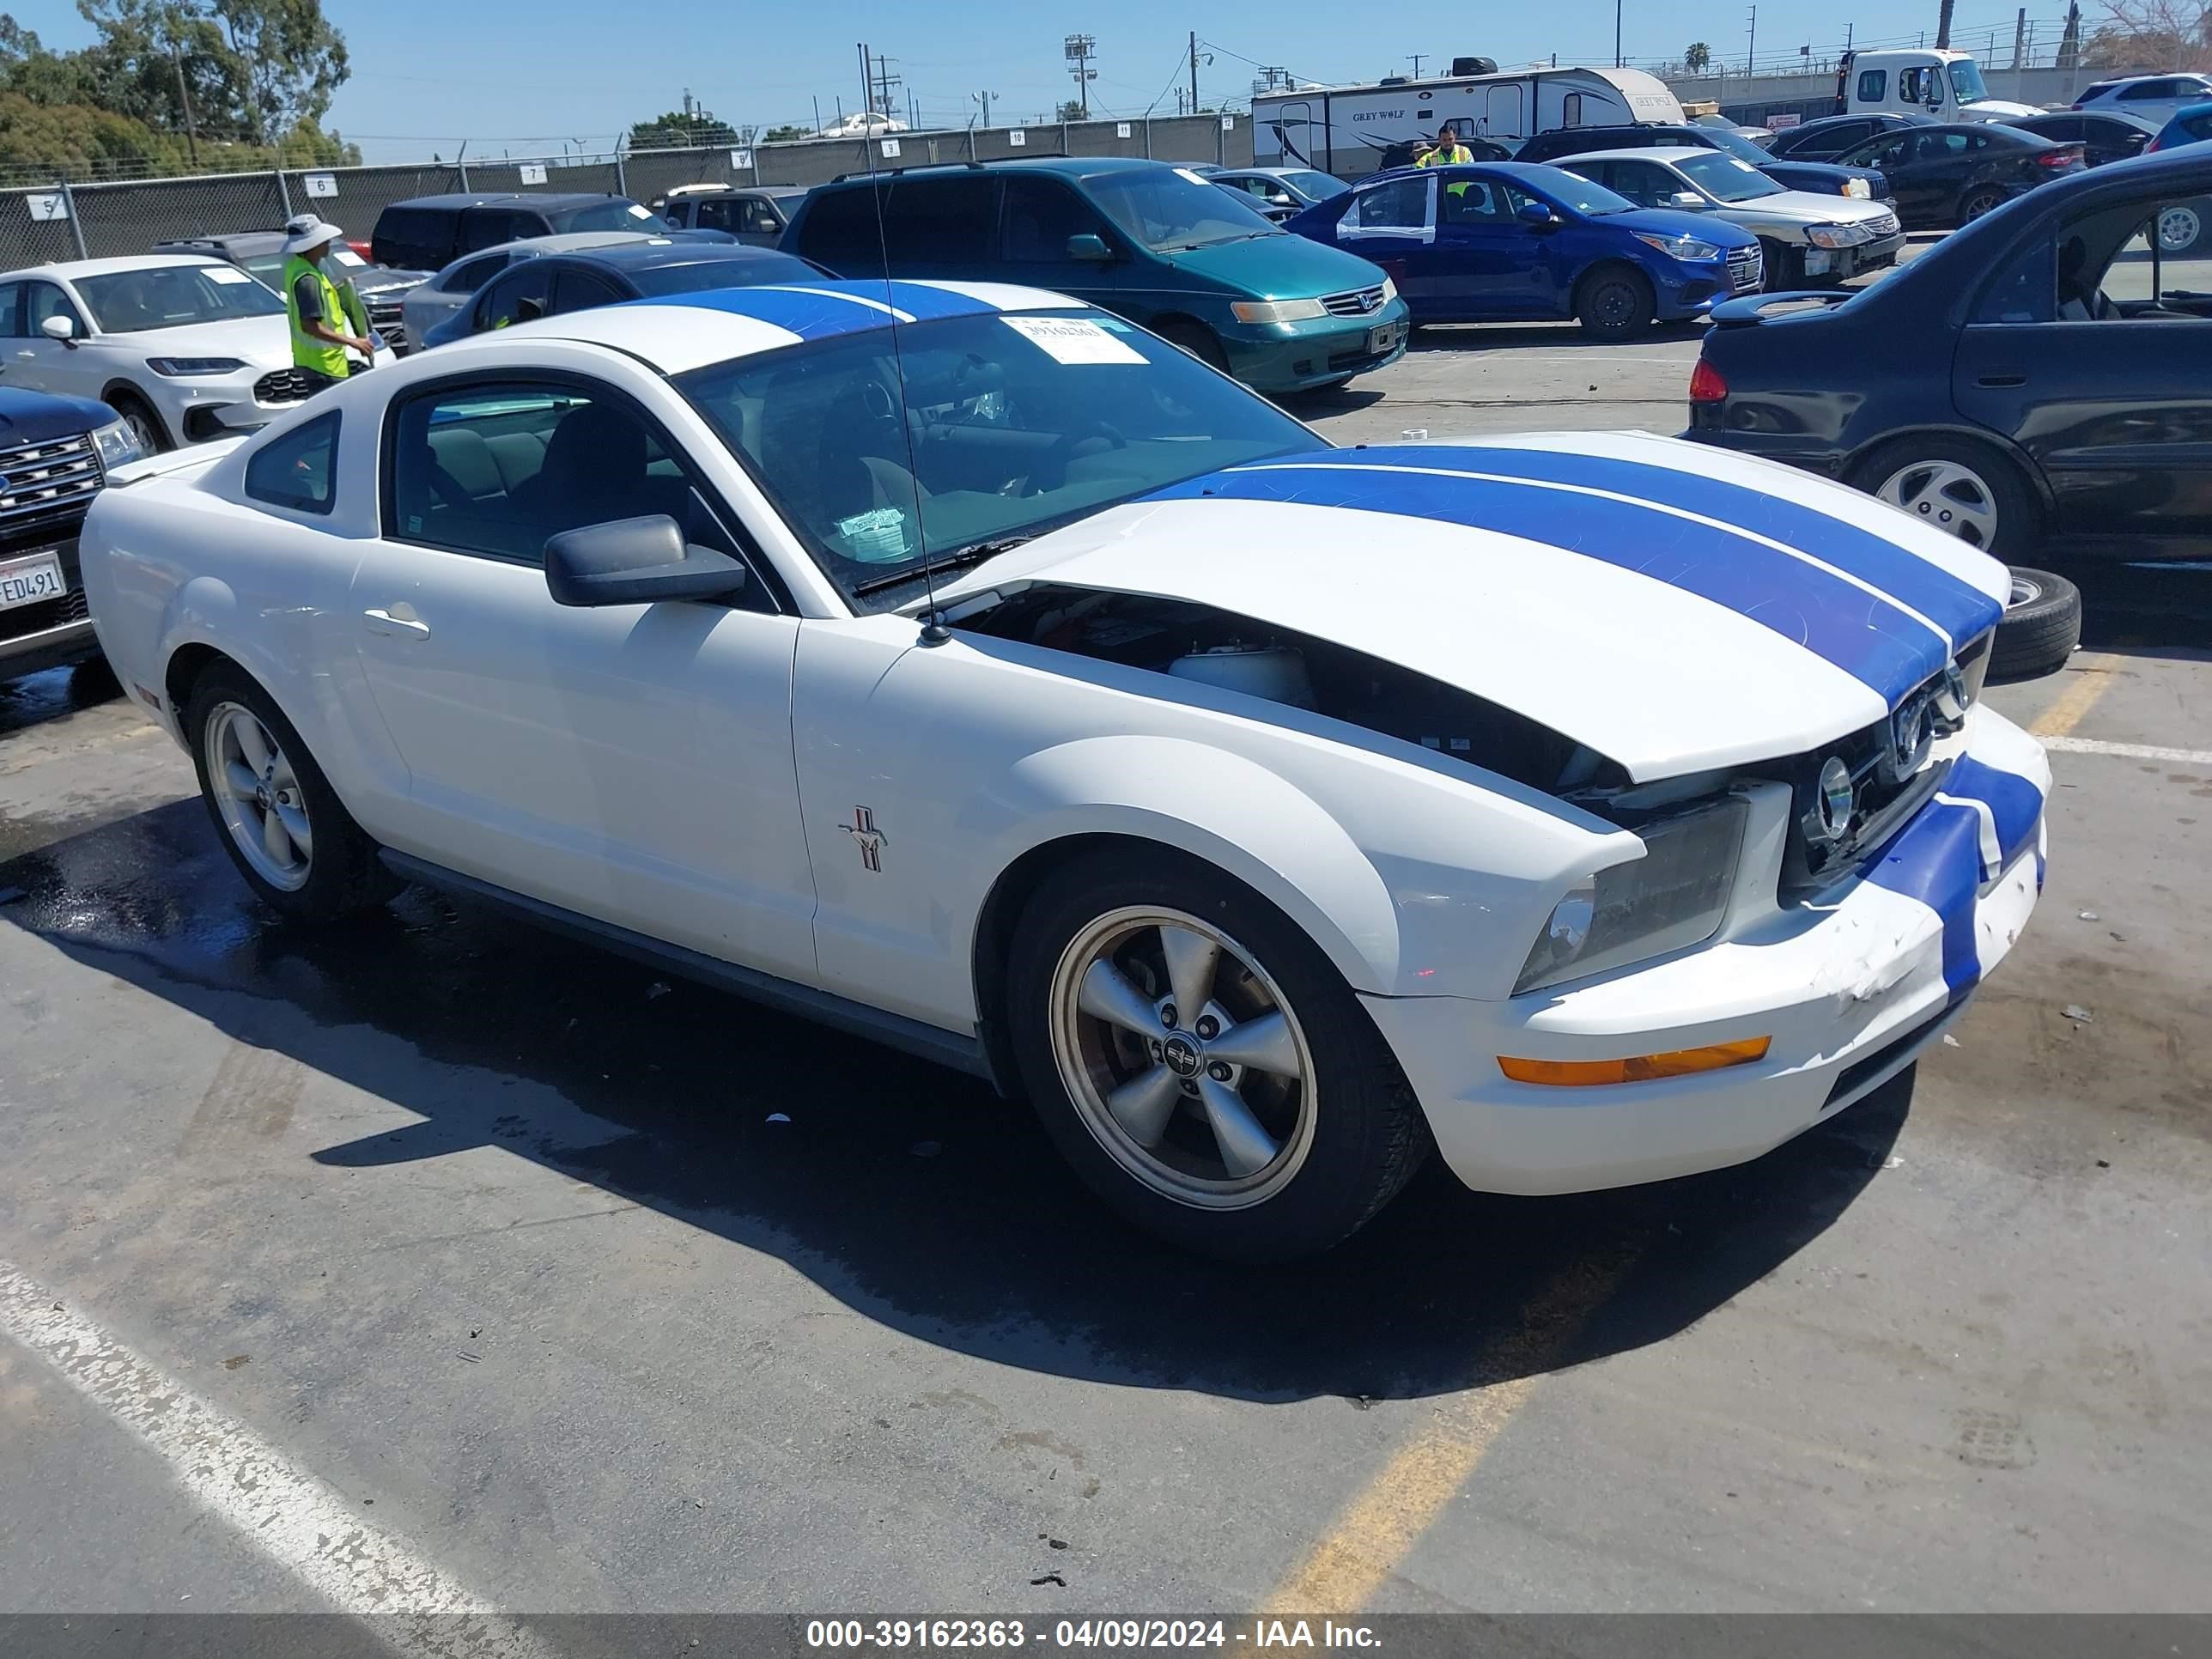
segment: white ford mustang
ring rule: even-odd
[[[1135,1221],[1197,1248],[1255,1258],[1324,1249],[1376,1212],[1433,1144],[1470,1188],[1538,1194],[1634,1182],[1747,1160],[1836,1113],[1913,1060],[2017,938],[2040,890],[2047,766],[2038,744],[1977,699],[2008,579],[2002,566],[1867,497],[1765,464],[1640,435],[1540,434],[1413,448],[1330,449],[1269,404],[1121,320],[1042,292],[969,284],[825,284],[694,294],[559,316],[380,368],[224,455],[145,461],[100,497],[83,535],[84,586],[118,674],[194,757],[210,812],[244,877],[270,905],[306,920],[380,902],[406,878],[467,892],[1024,1091],[1084,1178]]]

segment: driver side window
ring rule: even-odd
[[[489,286],[477,305],[472,332],[500,329],[545,314],[550,308],[550,297],[555,272],[541,259],[526,261]]]
[[[1433,178],[1400,179],[1358,192],[1339,222],[1340,233],[1354,235],[1366,234],[1419,234],[1432,228],[1431,192]]]

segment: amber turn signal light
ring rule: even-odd
[[[1771,1037],[1760,1036],[1718,1044],[1616,1060],[1589,1061],[1561,1061],[1499,1056],[1498,1062],[1505,1077],[1518,1082],[1557,1086],[1588,1086],[1650,1081],[1715,1070],[1763,1060],[1770,1050]]]

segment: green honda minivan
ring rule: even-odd
[[[1284,392],[1334,385],[1397,360],[1410,335],[1407,307],[1382,270],[1358,256],[1285,233],[1198,173],[1139,158],[1042,158],[921,167],[848,176],[814,190],[799,207],[779,246],[850,278],[913,278],[1010,283],[1062,292],[1143,325],[1262,392]]]

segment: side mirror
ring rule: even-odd
[[[1674,207],[1686,210],[1704,210],[1709,206],[1705,198],[1695,191],[1682,191],[1673,193],[1671,203]]]
[[[46,317],[40,324],[40,331],[46,337],[70,345],[74,345],[75,324],[73,319],[64,313]]]
[[[527,322],[542,319],[547,314],[547,304],[544,299],[534,296],[525,296],[519,301],[517,306],[517,322]]]
[[[687,544],[677,521],[664,514],[633,518],[581,527],[551,537],[544,546],[544,562],[548,589],[555,602],[566,606],[588,607],[726,598],[744,589],[748,575],[743,563],[714,550]]]
[[[1550,228],[1555,222],[1555,217],[1551,209],[1543,203],[1534,201],[1523,202],[1516,215],[1520,222],[1533,228]]]
[[[1103,239],[1096,234],[1078,234],[1068,237],[1066,246],[1066,257],[1073,261],[1090,263],[1109,263],[1113,256]]]

